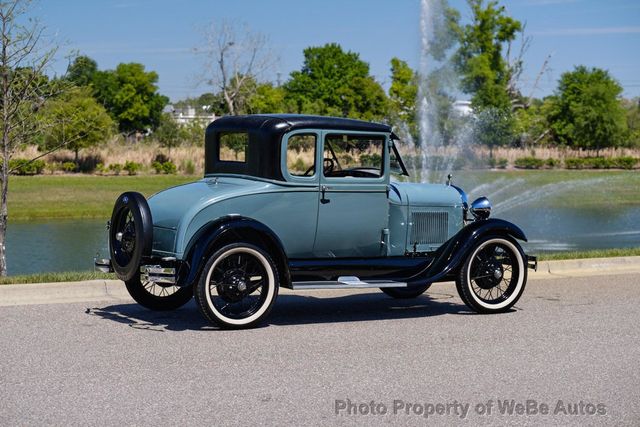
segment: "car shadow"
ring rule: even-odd
[[[452,294],[430,292],[413,299],[394,299],[382,293],[370,293],[323,297],[313,295],[295,294],[280,295],[263,327],[271,325],[287,326],[309,324],[337,323],[422,318],[450,314],[474,314],[464,305],[455,300]],[[99,307],[87,308],[85,314],[124,324],[136,329],[155,331],[210,330],[219,329],[207,322],[199,312],[193,300],[182,308],[173,311],[159,312],[148,310],[137,304],[122,304]]]

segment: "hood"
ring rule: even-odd
[[[393,182],[391,186],[399,197],[402,205],[419,206],[457,206],[462,205],[461,197],[457,190],[451,186],[443,184],[411,183],[397,182]]]
[[[149,206],[151,210],[154,226],[173,229],[177,229],[180,221],[188,220],[205,207],[211,204],[227,199],[250,193],[259,192],[267,188],[270,184],[249,179],[225,177],[216,177],[212,178],[206,178],[199,181],[170,188],[155,194],[148,199]]]

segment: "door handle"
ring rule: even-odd
[[[321,197],[320,201],[322,204],[326,204],[330,202],[330,199],[326,199],[325,196],[326,191],[330,189],[331,188],[325,185],[321,185],[320,190],[321,188]]]

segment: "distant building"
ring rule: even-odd
[[[206,112],[207,106],[205,106],[200,110],[199,110],[192,106],[180,107],[176,108],[172,105],[168,105],[163,111],[172,114],[177,123],[182,125],[194,122],[197,122],[205,126],[216,119],[215,113]]]
[[[460,116],[470,116],[474,114],[472,108],[471,101],[461,100],[457,100],[452,103],[453,110],[457,112]]]

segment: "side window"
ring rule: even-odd
[[[248,132],[226,132],[219,135],[219,147],[218,158],[220,161],[241,162],[246,162],[246,154],[249,138]]]
[[[326,136],[323,157],[323,169],[325,177],[352,177],[375,178],[382,176],[383,154],[385,142],[385,137],[376,135],[330,134]]]
[[[289,174],[293,176],[313,176],[315,173],[316,134],[294,134],[288,138],[287,145],[287,158],[286,163]]]

